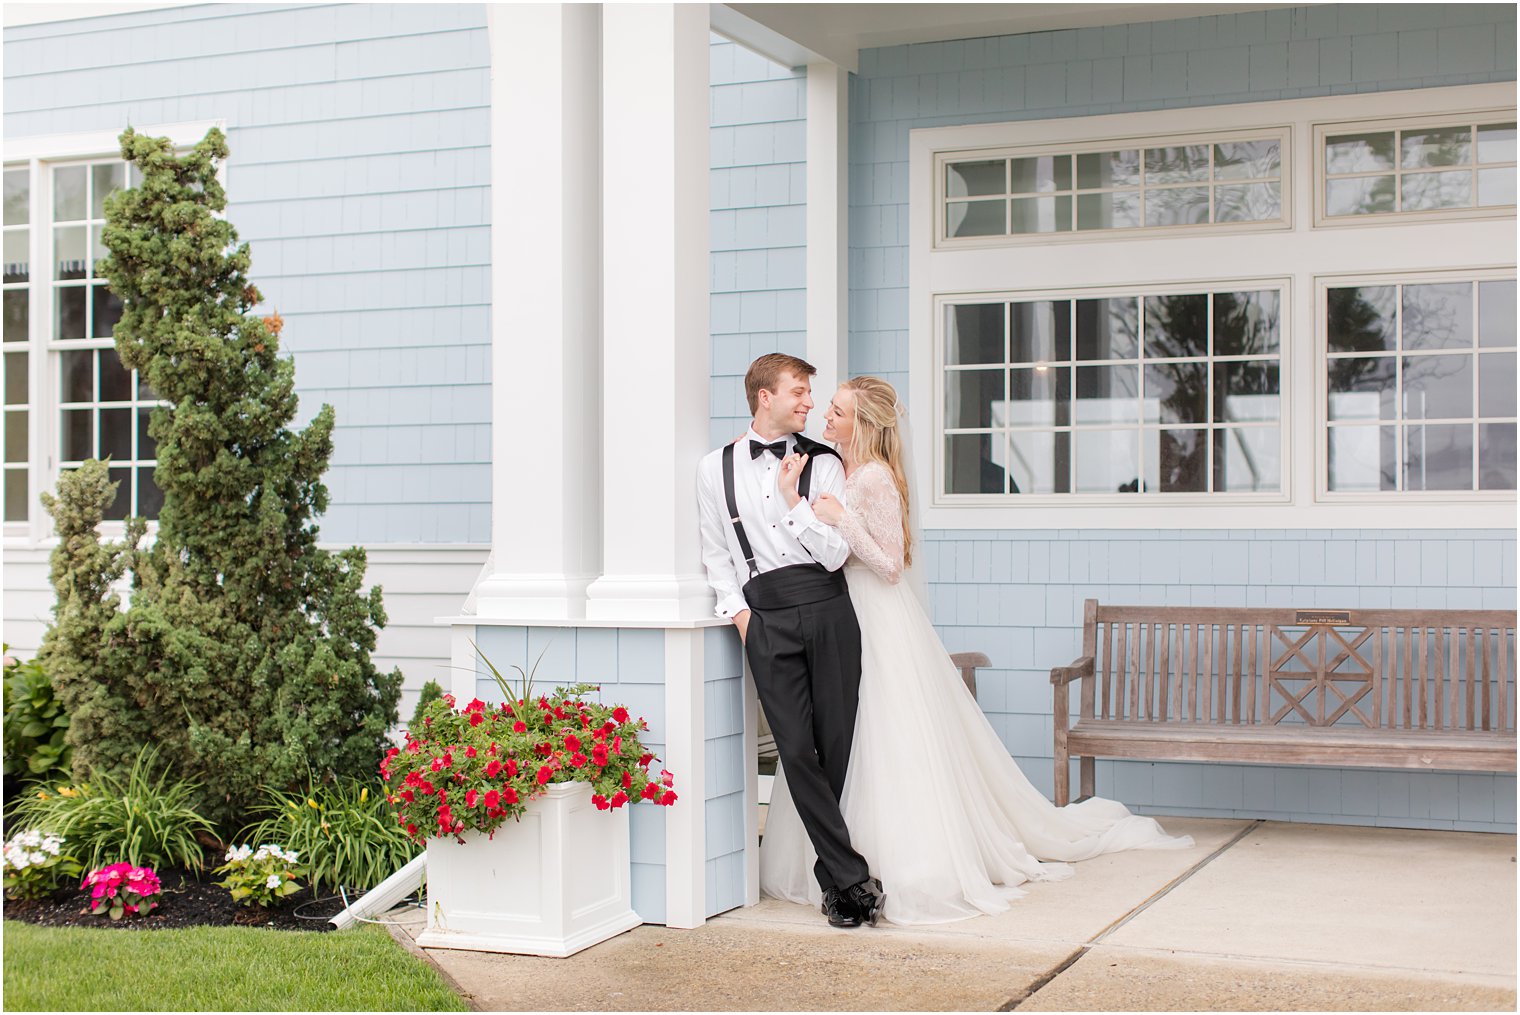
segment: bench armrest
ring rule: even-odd
[[[1060,686],[1070,682],[1093,674],[1095,661],[1091,655],[1078,658],[1069,665],[1064,667],[1051,668],[1050,679],[1053,685]]]

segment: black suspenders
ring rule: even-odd
[[[726,505],[730,519],[749,570],[749,578],[754,579],[759,573],[753,550],[741,521],[736,499],[733,458],[735,443],[730,443],[722,449],[722,470]],[[818,453],[837,454],[833,449],[810,441],[805,447],[800,434],[795,436],[799,450],[808,453],[809,458],[799,478],[798,493],[803,500],[808,499],[813,461]]]
[[[759,573],[754,553],[740,518],[736,500],[733,457],[734,444],[730,443],[724,447],[722,455],[722,467],[725,497],[728,513],[749,570],[749,578],[754,579]]]

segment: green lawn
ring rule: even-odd
[[[433,969],[398,946],[380,926],[366,926],[350,931],[319,934],[230,927],[130,932],[72,928],[52,929],[6,920],[3,947],[4,1010],[9,1011],[58,1010],[258,1010],[467,1011],[467,1006],[446,986]]]

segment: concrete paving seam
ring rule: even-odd
[[[1151,896],[1095,935],[1059,964],[999,1008],[1001,1012],[1013,1011],[1064,972],[1069,969],[1095,946],[1100,943],[1211,863],[1265,823],[1265,819],[1258,819],[1248,825],[1206,857],[1185,871]]]

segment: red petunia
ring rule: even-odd
[[[516,760],[509,758],[506,763],[506,772],[509,777],[515,777],[518,772],[518,764]]]
[[[619,706],[613,710],[613,717],[616,722],[620,724],[628,722],[630,717],[625,707]]]
[[[597,766],[605,766],[608,762],[608,751],[605,744],[598,744],[593,748],[592,759]]]
[[[486,774],[488,778],[495,778],[504,766],[497,760],[493,759],[486,765]]]
[[[629,801],[626,794],[621,791],[617,791],[611,799],[610,803],[612,808],[619,808]]]
[[[646,784],[641,794],[642,799],[653,800],[659,795],[658,785],[652,782]]]
[[[514,788],[508,787],[502,791],[502,798],[503,802],[509,805],[519,803],[519,797],[517,792]]]
[[[538,769],[536,780],[539,785],[543,785],[548,783],[552,777],[554,770],[552,766],[544,765]]]
[[[624,771],[622,778],[622,784],[625,789],[632,787],[632,778],[631,773]]]
[[[465,708],[465,712],[479,712],[483,711],[485,707],[485,703],[479,699],[476,698],[471,700],[469,704]]]
[[[465,754],[467,758],[473,758],[477,756],[477,751],[472,745],[465,748]]]
[[[484,797],[484,804],[486,808],[493,810],[499,805],[500,799],[500,794],[494,789],[487,792]]]
[[[638,764],[642,767],[646,767],[654,760],[654,756],[649,753],[645,753],[640,757]]]
[[[587,760],[586,756],[578,752],[572,754],[569,760],[570,767],[574,768],[578,768],[582,767],[586,764]]]
[[[611,806],[606,798],[599,794],[593,794],[592,801],[595,807],[599,810],[607,810]]]
[[[518,733],[526,732],[526,724],[520,720],[513,723],[513,732]]]
[[[484,722],[484,717],[480,712],[470,713],[469,725],[474,728]]]
[[[564,745],[567,750],[574,752],[579,751],[581,744],[579,739],[573,735],[565,736]]]
[[[667,806],[674,804],[677,800],[677,795],[674,791],[667,790],[660,798],[658,802],[660,805]]]
[[[466,792],[465,799],[467,808],[474,808],[477,804],[479,794],[475,789],[471,789]]]

